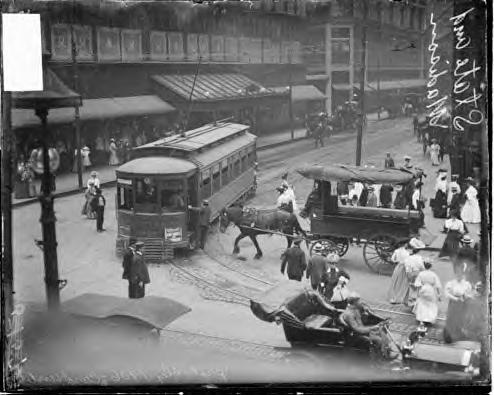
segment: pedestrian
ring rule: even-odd
[[[98,177],[98,173],[96,171],[92,171],[88,180],[87,184],[87,188],[89,188],[90,182],[94,185],[95,188],[100,188],[100,181]]]
[[[322,293],[326,300],[331,301],[333,294],[334,289],[338,283],[341,276],[345,277],[347,280],[351,280],[349,274],[344,270],[337,267],[337,262],[338,264],[340,258],[337,253],[329,253],[326,259],[328,263],[326,271],[322,275],[321,279],[322,287],[321,286]]]
[[[92,164],[90,159],[90,155],[91,151],[89,147],[86,144],[82,149],[81,151],[82,161],[83,170],[86,171],[88,167],[90,167]]]
[[[129,240],[128,245],[125,252],[123,256],[123,260],[122,264],[123,270],[122,279],[129,280],[130,273],[130,269],[132,264],[133,257],[135,253],[135,244],[137,240],[135,238],[131,237]]]
[[[364,187],[363,183],[359,182],[354,182],[353,184],[353,188],[350,190],[349,195],[349,196],[352,201],[356,198],[357,201],[359,201],[361,195],[364,189]]]
[[[447,182],[447,173],[445,169],[439,169],[435,187],[436,194],[434,199],[432,203],[431,202],[434,218],[446,218],[447,214],[447,189],[448,191]]]
[[[415,111],[413,114],[413,135],[417,137],[417,141],[419,141],[419,132],[418,134],[419,124],[418,115]]]
[[[368,197],[366,205],[368,207],[377,207],[377,197],[373,186],[369,186],[368,189]]]
[[[384,164],[384,168],[394,168],[395,166],[393,158],[391,156],[390,152],[387,152]]]
[[[367,204],[369,193],[367,184],[365,184],[364,183],[363,188],[358,201],[359,206],[361,206],[365,207]]]
[[[404,161],[403,168],[409,170],[413,168],[413,165],[411,163],[411,157],[407,155],[404,156]]]
[[[387,298],[391,304],[405,304],[408,298],[409,284],[405,268],[405,261],[410,255],[411,248],[408,244],[408,240],[401,242],[399,247],[394,251],[391,257],[391,261],[396,265],[392,274],[389,289],[388,287]]]
[[[313,134],[315,142],[315,146],[316,150],[318,148],[318,144],[322,147],[324,147],[324,143],[323,138],[324,138],[323,133],[324,135],[324,130],[322,122],[319,122],[316,127]]]
[[[305,254],[300,246],[302,239],[295,239],[292,247],[286,249],[282,255],[281,272],[284,276],[286,266],[287,268],[287,274],[289,279],[292,280],[301,281],[304,273],[307,267],[307,264]]]
[[[96,224],[97,232],[102,232],[106,230],[103,228],[104,216],[104,209],[106,204],[106,200],[102,194],[102,190],[100,188],[96,188],[96,196],[92,201],[92,206],[93,210],[96,214]]]
[[[443,244],[442,248],[440,252],[439,257],[450,257],[452,260],[457,254],[459,249],[460,241],[465,231],[464,225],[459,216],[457,211],[450,211],[450,218],[445,221],[444,228],[443,232],[448,234]]]
[[[88,219],[94,219],[96,218],[96,214],[94,210],[93,209],[93,203],[92,203],[96,196],[96,190],[94,185],[94,181],[90,179],[88,182],[88,187],[85,193],[85,201],[81,211],[81,215],[85,215]]]
[[[381,207],[386,208],[391,208],[392,198],[393,186],[389,184],[383,184],[380,189],[379,199],[381,203]]]
[[[461,216],[462,220],[466,223],[480,223],[481,221],[480,211],[479,204],[477,196],[477,190],[474,185],[475,181],[470,176],[466,179],[468,187],[465,192],[465,196],[466,200],[461,212]]]
[[[464,272],[460,269],[455,271],[455,279],[452,280],[446,283],[445,290],[445,297],[449,300],[445,327],[443,333],[445,343],[450,343],[465,339],[465,328],[468,305],[467,300],[472,297],[473,291],[471,284],[466,280]]]
[[[411,209],[416,210],[419,212],[420,221],[421,227],[423,227],[425,222],[424,223],[425,216],[423,211],[424,207],[424,202],[421,195],[421,189],[423,185],[422,181],[415,184],[415,185],[411,200]]]
[[[427,151],[429,147],[429,137],[430,139],[429,132],[426,130],[424,130],[422,141],[423,155],[425,157],[427,153]]]
[[[150,281],[148,269],[144,261],[142,250],[145,242],[139,241],[135,243],[135,251],[132,257],[132,263],[128,272],[129,292],[129,298],[133,299],[142,298],[145,296],[145,285],[150,283]]]
[[[286,211],[290,213],[294,213],[294,200],[292,196],[292,193],[290,192],[288,187],[284,186],[279,187],[275,189],[279,192],[279,195],[277,199],[276,206],[278,209]]]
[[[472,238],[468,235],[464,235],[460,241],[460,247],[456,256],[453,261],[455,270],[461,270],[464,272],[467,279],[472,285],[481,280],[481,274],[478,267],[478,253],[477,249],[473,247],[473,242]]]
[[[407,202],[406,189],[401,185],[397,185],[396,188],[397,193],[393,204],[395,209],[405,209],[407,206]]]
[[[453,191],[455,188],[458,193],[461,189],[459,183],[458,185],[458,180],[459,176],[457,174],[453,174],[452,176],[451,174],[451,182],[449,183],[448,196],[447,201],[449,206],[451,203],[454,192]]]
[[[189,205],[188,208],[191,210],[199,213],[199,225],[200,229],[199,236],[199,242],[200,248],[204,250],[207,239],[210,224],[211,210],[209,206],[209,200],[204,199],[201,207],[193,207]]]
[[[449,208],[450,214],[452,211],[456,211],[459,219],[460,218],[461,220],[461,216],[462,194],[461,196],[459,187],[455,186],[451,187],[451,198],[448,206]]]
[[[340,276],[336,285],[333,290],[332,296],[329,302],[338,309],[346,309],[348,302],[348,298],[351,293],[347,286],[349,279],[344,276]]]
[[[409,286],[408,297],[406,303],[407,306],[412,307],[415,305],[416,297],[417,299],[418,290],[415,286],[415,281],[419,273],[424,270],[423,257],[417,253],[424,248],[425,248],[425,244],[420,240],[416,238],[412,238],[409,243],[412,250],[410,256],[405,259],[405,270],[408,278]]]
[[[322,255],[323,251],[323,246],[319,243],[314,244],[314,253],[309,260],[308,265],[306,272],[306,278],[308,279],[310,278],[311,285],[314,290],[317,290],[320,286],[321,281],[323,274],[327,271],[328,262],[326,258]]]
[[[416,317],[416,320],[420,322],[420,324],[428,326],[434,324],[438,315],[438,303],[441,299],[441,283],[437,274],[431,270],[432,266],[432,262],[428,259],[424,259],[424,270],[419,273],[415,281],[415,286],[418,290],[418,296],[413,311]]]
[[[430,155],[433,167],[434,166],[439,166],[440,162],[439,161],[439,155],[441,147],[440,146],[438,143],[436,138],[431,139],[432,143],[430,146]]]
[[[346,205],[349,197],[349,185],[348,181],[338,181],[337,184],[337,193],[339,197],[340,201],[342,205]]]
[[[118,149],[115,138],[111,138],[110,140],[109,149],[110,154],[109,159],[109,164],[110,166],[114,166],[119,164],[118,153]]]

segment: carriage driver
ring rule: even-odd
[[[352,292],[348,297],[347,301],[348,303],[347,307],[340,317],[340,318],[352,331],[356,335],[370,341],[375,350],[380,350],[383,356],[388,359],[394,359],[400,355],[391,349],[390,341],[381,324],[373,325],[364,325],[362,319],[362,315],[369,314],[358,293]]]

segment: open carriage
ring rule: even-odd
[[[356,167],[344,165],[332,165],[330,166],[309,166],[296,170],[305,177],[314,180],[318,185],[318,200],[311,211],[310,216],[310,231],[314,241],[311,250],[316,243],[320,243],[326,251],[337,252],[341,257],[345,254],[352,243],[363,244],[363,254],[365,262],[371,270],[380,274],[391,274],[393,270],[393,264],[390,258],[398,242],[411,237],[418,232],[421,225],[420,213],[416,210],[350,206],[342,205],[337,194],[337,182],[359,182],[369,184],[380,184],[401,185],[408,188],[414,180],[416,175],[412,172],[402,169],[379,169]]]

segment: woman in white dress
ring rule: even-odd
[[[391,259],[396,265],[392,275],[390,285],[387,294],[388,301],[393,304],[405,304],[408,297],[409,283],[405,268],[405,261],[410,255],[409,247],[408,243],[403,243],[400,247],[393,252]]]
[[[109,149],[110,153],[109,164],[111,166],[118,165],[119,163],[117,152],[118,150],[116,142],[114,138],[111,138],[110,141]]]
[[[91,161],[90,160],[90,152],[91,152],[88,146],[84,146],[81,151],[82,161],[83,168],[86,169],[92,165]]]
[[[445,296],[449,301],[445,326],[444,331],[444,339],[446,343],[457,342],[455,341],[466,339],[466,320],[468,312],[468,301],[473,295],[473,290],[471,284],[465,278],[465,273],[461,270],[456,270],[455,275],[456,278],[446,283],[445,290]]]
[[[409,286],[408,295],[407,299],[405,303],[408,307],[413,307],[415,304],[417,298],[418,290],[415,285],[415,281],[418,275],[421,271],[425,270],[423,257],[417,253],[422,249],[425,248],[425,244],[420,240],[415,238],[411,239],[409,244],[412,249],[412,254],[404,260],[405,267],[405,271],[408,279]]]
[[[432,164],[433,166],[437,166],[440,164],[439,160],[440,146],[437,142],[437,139],[432,139],[432,143],[430,146],[430,153]]]
[[[431,270],[432,264],[429,260],[424,260],[424,266],[425,270],[419,273],[415,281],[415,286],[418,290],[418,296],[413,311],[415,314],[417,320],[422,324],[434,324],[438,315],[438,303],[441,299],[441,283],[439,278],[436,273]]]
[[[469,185],[465,192],[466,200],[461,212],[461,216],[462,220],[466,223],[481,223],[479,203],[477,197],[477,190],[474,185],[474,180],[471,178],[466,178]]]

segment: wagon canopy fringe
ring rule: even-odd
[[[336,165],[318,166],[306,166],[295,170],[304,177],[316,180],[333,181],[346,181],[363,182],[371,184],[379,184],[383,183],[398,184],[405,184],[412,180],[415,176],[413,172],[403,169],[390,168],[384,169],[369,168],[334,164]]]

